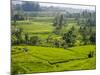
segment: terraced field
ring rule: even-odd
[[[95,46],[93,45],[88,45],[84,46],[80,46],[68,48],[67,49],[59,48],[44,47],[36,46],[12,46],[12,73],[16,74],[21,73],[29,73],[46,72],[61,71],[78,70],[94,69],[96,68],[95,64],[96,66],[95,60],[96,62],[95,53]],[[88,55],[90,51],[94,51],[94,56],[90,58],[89,59]],[[24,52],[23,48],[27,48],[29,50],[26,52]]]

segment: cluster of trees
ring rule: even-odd
[[[67,18],[75,18],[73,19],[76,20],[78,29],[77,27],[76,29],[75,26],[72,26],[72,28],[69,28],[71,29],[67,31],[62,34],[61,33],[62,27],[66,25],[64,24],[68,21],[64,19],[66,19],[66,16],[65,18],[63,14],[62,13],[59,17],[59,15],[56,17],[55,18],[53,25],[55,28],[54,32],[59,35],[62,35],[62,41],[64,41],[63,45],[67,47],[73,46],[76,45],[76,42],[79,41],[78,45],[81,45],[94,44],[96,43],[96,34],[95,29],[96,23],[95,16],[95,12],[82,11],[84,12],[80,13],[74,13],[68,17],[67,15]],[[74,14],[77,14],[77,16],[74,16]],[[64,22],[65,20],[66,22]],[[59,45],[59,42],[58,43]]]
[[[40,10],[40,6],[38,2],[23,2],[22,7],[23,10],[26,11],[36,11]]]
[[[65,18],[65,14],[57,14],[57,15],[54,20],[53,25],[55,28],[54,33],[56,34],[60,34],[62,28],[65,24],[66,22]]]
[[[38,2],[33,2],[29,1],[31,2],[25,1],[23,2],[22,3],[13,5],[14,6],[13,9],[17,11],[26,11],[27,12],[36,11],[40,10],[40,6]]]
[[[69,46],[73,46],[74,45],[76,41],[77,33],[75,33],[75,27],[74,26],[66,33],[64,33],[63,37],[62,37],[65,42],[66,42],[65,45],[66,43],[69,48]]]
[[[22,30],[23,32],[22,28],[16,28],[16,29],[12,31],[12,37],[11,35],[12,40],[11,38],[12,44],[21,44],[19,43],[23,42],[22,37]]]
[[[16,30],[12,31],[12,35],[11,39],[12,45],[39,45],[40,41],[39,37],[37,36],[32,36],[30,37],[28,33],[23,33],[23,29],[21,28],[16,28]]]
[[[24,18],[25,20],[24,15],[19,14],[15,14],[13,17],[13,19],[14,21],[19,20],[24,20]]]
[[[20,3],[15,3],[17,2],[12,1],[12,6],[11,11],[12,9],[11,14],[12,12],[11,18],[13,21],[14,17],[15,16],[17,20],[25,20],[27,15],[29,16],[29,15],[32,16],[36,16],[38,11],[42,10],[41,9],[40,6],[38,2],[32,2],[34,1],[30,2],[32,1],[27,2],[29,1],[24,1]],[[31,12],[37,12],[32,14],[31,13]],[[13,4],[13,2],[14,2],[14,3]],[[32,15],[30,15],[30,14],[31,14]]]

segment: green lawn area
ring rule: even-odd
[[[82,46],[72,47],[67,49],[59,48],[44,47],[36,46],[12,46],[12,68],[13,73],[30,73],[45,72],[60,71],[76,70],[92,69],[95,69],[96,68],[95,64],[96,66],[95,50],[95,46],[93,45],[85,45],[87,46]],[[94,51],[94,56],[92,58],[88,58],[88,55],[90,51]],[[28,52],[23,52],[23,48],[27,48],[28,50]]]

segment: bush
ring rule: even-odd
[[[39,37],[37,36],[32,36],[30,39],[31,46],[32,45],[39,45],[40,41]]]

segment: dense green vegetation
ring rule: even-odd
[[[12,7],[12,10],[13,12],[11,16],[11,40],[12,48],[11,52],[12,60],[12,75],[16,74],[29,73],[45,72],[62,71],[78,70],[82,70],[95,69],[96,67],[96,30],[95,11],[93,10],[77,9],[73,9],[73,7],[70,11],[68,8],[61,7],[63,8],[55,7],[43,7],[38,4],[40,3],[24,2],[21,4],[15,4],[13,9]],[[69,12],[72,11],[74,12]],[[34,5],[34,9],[33,7]]]
[[[95,67],[96,64],[95,59],[96,61],[95,56],[95,46],[93,45],[89,45],[85,46],[80,46],[68,48],[69,49],[57,48],[44,47],[36,46],[13,46],[12,49],[12,53],[13,65],[12,72],[17,73],[27,73],[42,72],[58,71],[78,70],[94,69],[95,69],[96,65]],[[88,53],[89,55],[90,51],[94,51],[94,54],[92,58],[88,58]],[[23,52],[23,48],[25,48],[23,47],[28,48],[29,51],[26,53]]]

